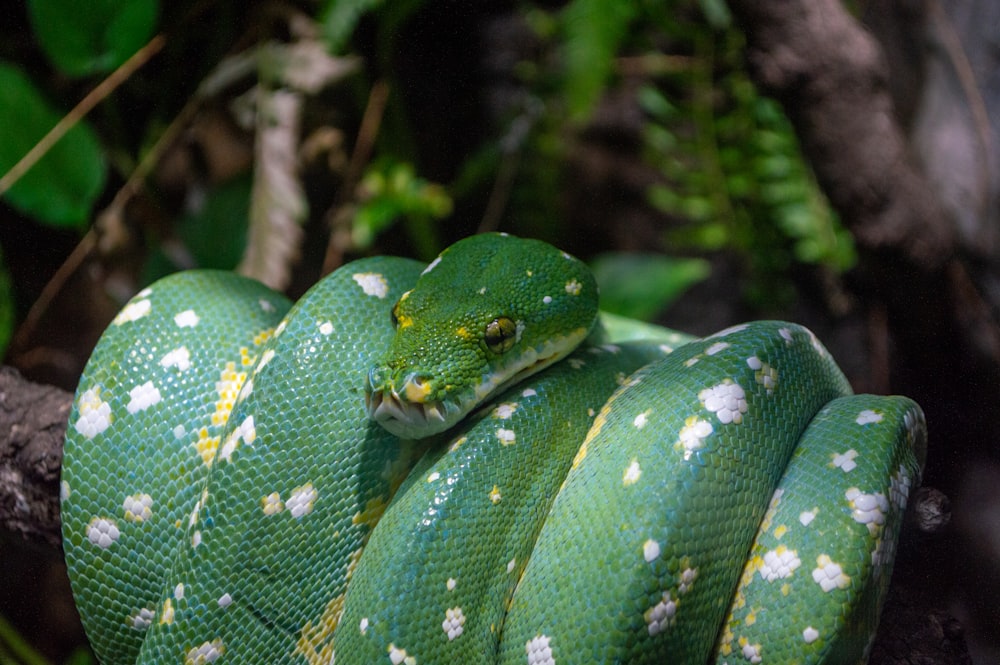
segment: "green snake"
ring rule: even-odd
[[[540,241],[489,233],[463,239],[426,266],[408,259],[380,257],[351,262],[324,279],[295,304],[256,282],[227,272],[188,271],[165,278],[137,294],[110,323],[82,375],[70,417],[61,485],[64,547],[75,598],[95,653],[103,663],[375,663],[421,665],[436,663],[843,663],[864,661],[889,579],[903,510],[920,474],[926,435],[921,409],[907,397],[851,396],[847,381],[813,333],[792,323],[755,321],[700,339],[599,314],[597,285],[584,263]]]

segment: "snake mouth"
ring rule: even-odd
[[[430,399],[436,392],[433,379],[416,372],[400,377],[393,378],[385,367],[374,367],[368,372],[365,394],[368,416],[392,434],[405,439],[418,439],[440,433],[455,425],[478,405],[502,391],[560,360],[584,338],[588,331],[582,328],[548,341],[538,347],[526,349],[515,361],[485,374],[477,382],[463,387],[453,386],[445,392],[447,399]]]
[[[411,402],[402,397],[395,390],[383,389],[366,393],[366,402],[369,418],[378,422],[392,431],[392,422],[406,423],[408,429],[415,428],[421,431],[439,431],[445,428],[450,424],[447,417],[448,410],[444,402],[439,401],[427,402]]]

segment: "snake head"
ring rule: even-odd
[[[423,273],[412,290],[403,294],[392,310],[392,322],[396,331],[383,358],[367,373],[366,400],[369,417],[402,438],[422,438],[448,429],[488,398],[566,356],[587,336],[597,317],[597,286],[588,268],[580,261],[543,242],[499,234],[488,234],[470,237],[446,249]]]

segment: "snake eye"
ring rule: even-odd
[[[498,317],[487,324],[485,332],[485,342],[489,350],[498,354],[503,353],[512,348],[516,341],[516,337],[517,327],[514,321],[506,317]]]

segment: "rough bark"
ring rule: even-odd
[[[58,547],[61,539],[59,517],[59,483],[65,428],[73,395],[63,390],[26,381],[14,368],[0,366],[0,501],[0,524],[5,531],[20,534],[26,539]]]
[[[847,13],[840,0],[732,0],[729,4],[744,29],[747,39],[747,62],[757,86],[783,103],[824,191],[860,244],[872,250],[889,249],[902,254],[907,260],[929,271],[940,268],[954,252],[955,236],[937,198],[909,150],[905,136],[898,123],[888,85],[888,71],[880,49],[872,36]]]

